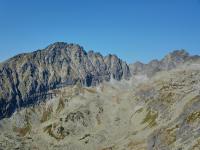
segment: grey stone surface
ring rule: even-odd
[[[104,81],[108,81],[112,78],[116,80],[126,79],[127,81],[130,77],[129,66],[115,55],[110,55],[103,57],[100,53],[96,53],[92,51],[87,53],[82,47],[76,44],[69,44],[61,42],[58,42],[53,44],[42,50],[38,50],[32,53],[22,54],[16,56],[8,60],[0,65],[0,118],[7,117],[11,115],[18,107],[24,107],[33,104],[37,102],[37,97],[31,98],[36,93],[45,93],[52,89],[59,88],[65,86],[75,85],[80,82],[84,86],[94,86]]]

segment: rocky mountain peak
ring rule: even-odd
[[[67,47],[68,45],[68,43],[64,42],[56,42],[52,44],[50,44],[50,45],[45,48],[47,49],[62,49]]]
[[[185,63],[188,63],[198,61],[200,60],[200,57],[196,55],[197,56],[190,56],[190,55],[187,51],[182,49],[183,50],[175,50],[172,52],[166,55],[163,59],[159,60],[155,60],[157,59],[151,61],[147,64],[144,64],[140,62],[137,62],[128,66],[131,68],[132,75],[140,74],[144,74],[150,77],[154,75],[156,73],[160,71],[169,70],[173,69]]]
[[[180,50],[176,50],[170,53],[164,57],[163,61],[171,62],[178,63],[182,63],[187,60],[190,56],[188,52],[185,51],[187,50],[182,50],[184,49]]]
[[[181,58],[188,57],[190,54],[184,49],[180,49],[182,50],[175,50],[168,54],[167,56],[173,57],[177,57]]]
[[[90,52],[87,53],[84,48],[76,44],[70,44],[62,42],[57,42],[50,45],[46,48],[41,50],[38,50],[32,53],[22,54],[16,56],[1,64],[0,71],[0,103],[1,103],[0,107],[2,111],[0,113],[0,118],[4,117],[9,116],[14,112],[16,108],[34,104],[41,101],[42,97],[37,97],[38,94],[43,95],[47,94],[49,90],[77,84],[77,83],[81,83],[82,86],[94,86],[104,81],[108,81],[112,78],[116,80],[124,79],[128,80],[131,76],[129,66],[115,55],[110,55],[107,57],[103,57],[100,53]]]
[[[51,54],[53,55],[56,54],[58,55],[65,54],[64,56],[66,55],[81,54],[86,55],[87,53],[84,49],[84,48],[77,44],[71,43],[70,44],[63,42],[56,42],[52,44],[51,44],[44,49],[43,50],[44,53]]]

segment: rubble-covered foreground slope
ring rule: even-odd
[[[127,80],[104,82],[95,87],[82,87],[78,84],[73,86],[48,91],[53,94],[44,102],[18,111],[10,118],[6,118],[0,121],[0,145],[1,149],[36,149],[43,150],[47,149],[58,150],[133,150],[200,150],[200,64],[191,64],[189,65],[183,65],[170,71],[162,71],[150,78],[140,75],[133,76],[131,80]]]

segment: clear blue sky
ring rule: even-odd
[[[121,58],[131,63],[137,60],[147,62],[154,58],[161,58],[170,51],[183,48],[192,54],[200,54],[200,0],[0,0],[0,62],[14,55],[19,53],[32,51],[38,49],[43,48],[52,43],[57,41],[72,42],[80,44],[87,50],[94,49],[92,50],[98,51],[105,55],[109,53],[115,53]]]

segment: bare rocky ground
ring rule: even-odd
[[[0,148],[4,150],[16,149],[50,150],[111,150],[200,150],[200,64],[186,64],[170,71],[163,71],[156,73],[152,78],[142,75],[135,75],[129,80],[123,80],[119,81],[113,80],[101,83],[97,86],[93,87],[82,87],[78,84],[73,86],[66,87],[50,91],[57,95],[47,99],[43,103],[19,110],[13,114],[11,118],[6,118],[0,121]]]

